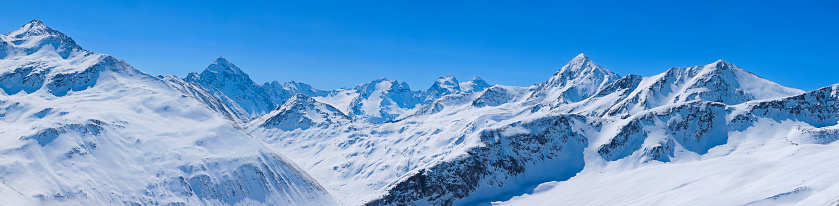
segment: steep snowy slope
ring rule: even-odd
[[[201,86],[197,84],[188,82],[173,75],[168,75],[164,76],[158,76],[171,86],[185,94],[186,94],[203,103],[209,108],[225,117],[226,118],[238,124],[242,124],[243,117],[239,117],[233,108],[229,105],[224,103],[226,101],[219,99]],[[232,102],[228,98],[226,102]]]
[[[237,115],[247,121],[272,111],[278,104],[274,102],[265,90],[250,79],[248,75],[241,71],[239,68],[222,57],[219,57],[200,74],[195,73],[191,73],[184,79],[188,82],[192,82],[200,85],[204,88],[212,93],[218,98],[224,100],[229,98],[233,102],[225,102],[229,108],[233,108]]]
[[[330,205],[334,203],[329,194],[314,180],[292,163],[270,149],[206,105],[208,100],[197,100],[201,93],[144,73],[113,57],[82,50],[69,37],[34,20],[16,31],[0,36],[4,49],[0,58],[0,129],[0,165],[0,194],[14,205],[128,205],[132,204],[153,205],[231,205],[235,204],[258,205]]]
[[[794,96],[778,99],[755,101],[729,106],[716,102],[694,101],[664,109],[654,109],[653,116],[638,113],[627,122],[611,126],[618,129],[592,142],[607,142],[600,147],[594,147],[587,151],[587,166],[581,173],[567,181],[543,183],[531,194],[514,198],[510,201],[496,203],[503,205],[520,205],[543,204],[547,202],[561,202],[571,204],[636,204],[693,205],[700,204],[723,205],[833,205],[839,203],[837,196],[839,175],[831,171],[839,169],[839,161],[831,157],[839,148],[834,142],[839,139],[839,126],[836,121],[839,116],[839,84]],[[697,108],[698,111],[679,112],[678,108]],[[665,118],[678,118],[689,121],[670,121]],[[703,141],[718,143],[706,144],[695,144]],[[694,121],[690,117],[686,115],[695,115]],[[696,142],[690,144],[681,141]]]

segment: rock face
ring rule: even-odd
[[[390,189],[387,194],[379,199],[371,201],[366,205],[392,205],[415,204],[444,205],[466,205],[501,199],[510,191],[523,191],[541,182],[567,179],[581,171],[584,165],[582,156],[578,155],[588,143],[584,131],[588,126],[584,117],[571,115],[546,117],[527,122],[519,122],[497,129],[483,132],[480,137],[485,146],[471,148],[464,154],[452,160],[439,163],[431,167],[423,169],[399,182]],[[552,170],[545,170],[538,167],[548,167]]]
[[[6,47],[0,62],[0,125],[0,160],[0,179],[3,198],[9,190],[19,199],[8,204],[58,205],[332,205],[336,203],[321,185],[293,163],[266,147],[231,120],[237,118],[230,108],[201,87],[170,76],[155,77],[142,72],[114,57],[83,50],[71,39],[35,20],[6,35],[0,35]]]

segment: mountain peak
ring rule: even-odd
[[[62,33],[57,31],[50,28],[37,19],[35,19],[25,24],[20,28],[14,31],[7,33],[6,36],[17,38],[22,38],[26,36],[42,36],[47,35],[66,36]]]
[[[721,59],[719,60],[718,60],[713,63],[709,64],[709,66],[713,66],[717,68],[727,68],[734,67],[732,66],[734,65],[729,62],[725,61]]]
[[[593,75],[598,77],[603,76],[609,76],[611,81],[616,80],[618,76],[614,73],[600,66],[595,63],[588,57],[585,54],[581,53],[574,58],[553,75],[547,82],[550,85],[563,85],[567,82],[583,77]]]
[[[247,75],[242,71],[237,67],[237,66],[230,62],[226,59],[224,57],[220,56],[210,65],[206,68],[207,71],[220,72],[231,72],[240,75]]]
[[[43,25],[43,21],[42,23],[41,21],[37,19],[34,19],[27,23],[28,24],[39,25]]]
[[[491,86],[486,81],[479,77],[474,77],[469,81],[460,83],[459,85],[462,92],[467,93],[480,91]]]
[[[58,31],[52,29],[45,25],[39,19],[33,19],[16,30],[5,34],[6,37],[15,42],[13,48],[22,49],[21,54],[28,55],[35,53],[45,46],[54,48],[61,57],[66,59],[74,52],[85,52],[72,38]],[[4,56],[0,56],[1,59]],[[3,55],[1,51],[0,54]]]
[[[223,56],[219,56],[214,62],[214,63],[223,64],[227,64],[228,62]]]
[[[427,90],[435,96],[440,96],[448,94],[458,93],[461,91],[460,84],[457,80],[453,75],[446,75],[448,76],[443,76],[436,79],[434,84]]]
[[[590,60],[588,56],[587,56],[583,53],[581,53],[577,55],[573,60]]]

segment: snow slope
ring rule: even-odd
[[[627,153],[632,155],[613,161],[605,161],[596,155],[586,156],[591,164],[576,176],[566,181],[545,183],[536,188],[533,193],[513,198],[509,201],[494,203],[500,205],[541,205],[551,202],[561,202],[571,204],[696,205],[836,205],[839,201],[836,195],[839,176],[832,172],[839,167],[839,163],[831,156],[839,147],[835,142],[839,137],[839,129],[836,119],[839,114],[839,84],[786,98],[748,102],[731,106],[714,103],[725,108],[714,113],[726,115],[720,123],[726,124],[707,127],[690,125],[686,128],[713,128],[722,134],[687,139],[692,140],[723,138],[725,144],[714,144],[702,146],[700,151],[692,150],[689,144],[673,144],[660,156],[651,157],[649,150],[636,149]],[[668,128],[641,127],[648,135],[635,137],[647,144],[649,140],[668,136]],[[588,153],[601,152],[593,148]]]
[[[330,205],[335,204],[330,195],[313,179],[293,163],[263,144],[219,113],[224,107],[209,108],[207,102],[218,106],[218,101],[198,98],[207,94],[187,85],[166,80],[144,73],[113,57],[84,50],[67,36],[34,20],[15,31],[1,36],[3,48],[0,61],[0,129],[0,165],[0,194],[3,204],[20,205],[124,205],[132,204],[151,205]]]
[[[719,148],[739,148],[737,138],[760,135],[754,124],[768,118],[781,122],[795,122],[800,131],[785,130],[802,142],[831,142],[839,138],[833,128],[836,115],[831,90],[808,93],[778,85],[723,61],[689,68],[676,68],[652,77],[629,75],[622,78],[592,62],[582,53],[571,61],[546,82],[525,88],[497,85],[473,93],[453,92],[460,88],[454,78],[440,78],[428,92],[448,93],[417,109],[409,116],[380,124],[364,124],[360,121],[331,127],[290,130],[281,130],[251,125],[247,128],[256,136],[264,136],[267,144],[297,159],[303,167],[347,204],[387,205],[412,204],[447,205],[470,205],[526,199],[531,196],[514,197],[529,193],[549,191],[552,185],[587,175],[589,171],[621,173],[650,165],[675,164],[729,155],[719,152]],[[510,203],[548,205],[557,201],[535,201]],[[621,194],[601,194],[619,199]],[[743,198],[751,202],[763,200]],[[825,171],[825,178],[833,178]],[[627,185],[638,184],[629,180]],[[658,198],[648,197],[652,202]],[[619,204],[627,202],[604,202]]]
[[[221,57],[200,74],[192,73],[185,78],[148,75],[113,57],[84,50],[70,38],[34,20],[18,30],[0,37],[0,128],[0,147],[0,204],[63,204],[310,205],[553,205],[557,204],[634,205],[770,205],[783,204],[822,205],[839,203],[835,154],[839,133],[839,84],[807,92],[778,85],[722,60],[707,65],[671,69],[649,78],[631,74],[621,77],[580,54],[544,82],[528,87],[490,85],[478,77],[462,83],[453,76],[439,77],[428,90],[412,91],[406,83],[382,78],[350,88],[326,91],[298,82],[256,84],[236,66]]]

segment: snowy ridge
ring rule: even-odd
[[[493,85],[488,84],[486,81],[479,77],[474,77],[474,78],[467,82],[461,82],[459,85],[461,92],[465,93],[469,93],[482,91],[482,90],[491,86]]]
[[[350,122],[350,118],[332,106],[318,102],[314,99],[304,94],[297,94],[288,100],[276,110],[253,121],[249,124],[265,128],[275,128],[284,130],[307,129],[311,127],[327,127],[336,124],[346,124]]]
[[[33,53],[17,46],[0,61],[0,127],[7,129],[0,130],[0,195],[11,198],[2,200],[12,205],[125,205],[136,204],[230,205],[237,204],[260,205],[334,205],[334,200],[316,181],[295,165],[264,145],[220,114],[219,110],[208,108],[207,104],[219,105],[210,99],[198,100],[208,94],[199,87],[148,75],[113,57],[81,50],[68,38],[56,42],[54,37],[66,37],[35,20],[9,35],[25,40],[27,45],[39,45]]]
[[[766,80],[725,61],[720,60],[707,65],[684,68],[673,68],[659,75],[641,79],[637,76],[621,79],[614,85],[607,86],[608,89],[601,92],[595,97],[575,105],[570,105],[572,112],[601,116],[628,116],[649,109],[669,104],[680,103],[695,100],[702,100],[718,102],[729,105],[739,104],[747,101],[778,98],[791,96],[803,93],[801,90],[784,87],[773,82]]]
[[[50,46],[52,50],[56,51],[55,54],[65,59],[72,55],[84,54],[89,52],[84,50],[71,38],[62,33],[48,27],[36,19],[29,22],[18,29],[0,36],[0,59],[4,59],[29,55],[42,50],[45,46]]]

